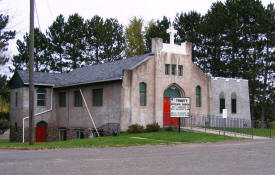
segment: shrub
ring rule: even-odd
[[[167,131],[176,131],[178,129],[174,126],[167,126],[169,127],[165,127],[164,130]]]
[[[275,129],[275,121],[272,121],[271,124],[271,128],[274,129]]]
[[[9,121],[7,120],[0,120],[0,134],[2,134],[7,130],[9,129]]]
[[[9,112],[0,112],[0,120],[9,120]]]
[[[171,120],[168,127],[165,127],[165,131],[171,131],[176,130],[176,127],[175,127],[173,122]]]
[[[132,124],[134,125],[130,125],[128,128],[127,132],[130,133],[140,133],[144,132],[144,127],[142,125],[136,124]]]
[[[159,127],[158,123],[155,123],[151,124],[147,124],[146,126],[146,130],[145,128],[146,132],[155,132],[160,130],[160,125]]]

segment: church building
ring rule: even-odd
[[[191,115],[220,116],[224,108],[228,110],[228,117],[245,119],[250,120],[248,81],[243,79],[237,79],[217,77],[212,77],[206,74],[196,65],[192,62],[192,44],[187,42],[178,45],[174,44],[174,38],[175,30],[171,29],[167,30],[170,34],[170,43],[163,43],[162,38],[152,38],[152,49],[151,53],[108,63],[100,64],[79,68],[67,73],[57,73],[35,72],[34,75],[35,93],[34,97],[35,101],[34,123],[35,131],[34,135],[37,142],[63,140],[77,138],[85,138],[89,136],[94,128],[93,121],[96,127],[111,132],[115,130],[126,131],[129,125],[138,124],[145,126],[148,124],[157,123],[162,127],[168,126],[171,124],[177,125],[178,119],[170,117],[169,99],[172,97],[190,97],[191,103]],[[13,76],[9,84],[11,89],[10,104],[10,141],[23,141],[28,139],[29,109],[29,73],[26,71],[17,71]],[[90,111],[92,117],[88,116]]]

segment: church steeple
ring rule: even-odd
[[[167,29],[167,32],[170,36],[170,44],[174,45],[174,36],[177,32],[178,31],[174,29],[173,25],[170,25],[169,29]]]

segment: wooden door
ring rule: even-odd
[[[170,115],[170,97],[164,97],[164,100],[163,105],[164,103],[163,110],[163,123],[164,121],[163,125],[165,126],[169,126],[171,125],[173,126],[177,126],[178,124],[179,119],[177,118],[171,118]]]
[[[36,129],[36,142],[46,142],[47,131],[47,127],[45,126],[37,126]]]

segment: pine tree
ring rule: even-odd
[[[65,28],[65,21],[63,15],[59,15],[56,19],[48,29],[46,33],[46,35],[49,41],[49,51],[51,56],[51,60],[52,60],[50,65],[52,70],[56,72],[60,72],[61,73],[65,71],[68,71],[68,63],[65,58],[68,58],[68,55],[66,55],[66,44],[65,37],[66,39]]]
[[[8,41],[12,39],[14,39],[15,35],[15,31],[7,30],[5,30],[7,26],[9,21],[9,17],[8,15],[0,14],[0,65],[4,65],[9,59],[5,54],[6,50],[7,52]]]
[[[109,62],[121,59],[123,58],[123,53],[125,46],[125,40],[123,36],[123,28],[121,24],[119,24],[117,20],[112,18],[104,20],[104,19],[98,16],[95,16],[91,19],[86,21],[85,23],[86,29],[85,27],[86,55],[88,63],[89,64],[95,64]]]
[[[188,13],[183,13],[177,14],[174,23],[175,29],[178,31],[177,36],[177,43],[188,42],[192,42],[192,55],[193,61],[199,65],[205,72],[209,72],[209,68],[207,64],[208,62],[204,46],[206,41],[204,36],[203,33],[202,18],[201,14],[198,13],[194,11],[192,11]]]
[[[37,71],[46,72],[50,71],[50,64],[51,60],[50,53],[48,50],[49,46],[48,41],[45,35],[37,28],[35,28],[34,33],[34,70]],[[14,56],[12,61],[15,68],[15,70],[27,70],[27,69],[29,62],[29,35],[30,34],[26,33],[23,38],[24,38],[23,41],[19,40],[17,40],[18,55]]]
[[[84,19],[76,13],[77,14],[70,15],[67,22],[65,24],[64,28],[65,40],[66,44],[65,51],[66,57],[64,58],[68,63],[68,67],[70,70],[85,66],[84,65],[86,60],[84,56],[85,48],[85,41],[84,37],[85,37],[84,31],[85,31]]]
[[[157,20],[156,22],[152,21],[150,21],[146,29],[145,35],[146,47],[146,51],[149,52],[151,51],[151,42],[152,38],[159,37],[157,38],[162,38],[164,43],[168,43],[169,41],[169,34],[166,32],[169,27],[170,22],[166,16],[163,16],[162,20]]]

